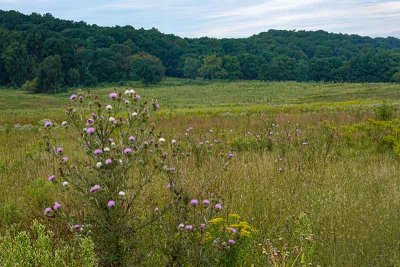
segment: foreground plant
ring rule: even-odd
[[[134,254],[135,242],[135,236],[138,230],[150,224],[160,213],[146,212],[134,212],[138,205],[141,194],[146,186],[150,184],[158,171],[162,158],[160,147],[163,143],[161,137],[155,135],[155,126],[148,123],[149,113],[159,108],[158,103],[153,101],[152,108],[148,108],[146,102],[141,101],[141,97],[133,90],[127,90],[124,95],[114,92],[110,93],[107,101],[103,102],[97,98],[93,98],[90,93],[86,94],[72,95],[70,99],[71,103],[66,110],[69,120],[62,123],[62,126],[76,128],[76,148],[84,152],[73,156],[68,155],[74,151],[66,151],[53,137],[54,124],[50,121],[45,122],[47,150],[55,160],[57,173],[49,175],[48,180],[71,194],[75,199],[75,206],[69,208],[75,211],[68,215],[64,213],[64,203],[57,201],[52,205],[44,209],[45,216],[57,217],[67,221],[71,229],[82,235],[91,234],[98,250],[102,265],[122,266],[128,254]]]

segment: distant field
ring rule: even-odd
[[[375,105],[386,101],[396,105],[400,102],[400,84],[359,84],[337,83],[310,83],[243,81],[237,82],[200,82],[185,80],[178,80],[170,79],[157,86],[145,87],[135,84],[131,86],[115,86],[92,88],[86,88],[82,90],[95,90],[101,93],[117,90],[122,91],[126,88],[135,88],[143,96],[148,99],[157,98],[162,105],[161,114],[168,115],[186,114],[199,115],[213,115],[229,113],[286,112],[297,112],[315,110],[336,110]],[[0,110],[2,114],[0,118],[0,125],[18,123],[33,123],[45,116],[51,117],[63,115],[59,108],[64,106],[70,93],[66,93],[55,95],[36,95],[18,90],[4,89],[0,91]],[[78,90],[74,87],[71,92]]]

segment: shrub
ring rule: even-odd
[[[38,84],[37,79],[32,79],[34,80],[27,81],[22,85],[21,89],[25,91],[32,92],[37,92],[38,90]]]
[[[20,231],[14,226],[10,231],[6,231],[0,238],[0,258],[1,266],[41,266],[45,267],[60,266],[80,266],[89,267],[98,265],[94,252],[94,245],[90,238],[86,237],[79,240],[75,240],[75,246],[66,245],[55,241],[53,233],[45,229],[43,225],[34,220],[30,234],[26,231]]]

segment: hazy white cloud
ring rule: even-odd
[[[34,12],[45,13],[50,12],[55,16],[68,19],[81,20],[100,25],[131,25],[137,28],[143,27],[148,28],[155,27],[164,32],[177,34],[186,37],[198,37],[202,36],[219,37],[244,37],[271,29],[322,30],[344,33],[354,33],[363,35],[380,36],[392,35],[400,37],[400,0],[275,0],[177,0],[88,0],[84,1],[72,0],[0,0],[0,9],[14,9],[26,13]]]

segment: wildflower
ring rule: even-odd
[[[68,121],[64,121],[60,124],[65,127],[68,123],[66,122]]]
[[[228,241],[229,245],[233,246],[235,244],[235,240],[231,239]]]
[[[159,208],[157,206],[154,210],[154,212],[159,212]]]
[[[206,225],[207,224],[202,223],[201,225],[200,223],[200,228],[201,230],[205,229]]]
[[[106,165],[108,165],[112,164],[112,159],[106,159],[105,162]]]
[[[89,189],[90,194],[91,193],[95,193],[98,192],[101,188],[101,186],[97,184],[93,186]]]
[[[219,217],[215,218],[214,218],[209,221],[210,223],[215,225],[216,224],[220,224],[225,220],[223,218]]]
[[[113,100],[115,100],[118,96],[118,94],[114,92],[112,92],[109,94],[109,98]]]
[[[55,211],[60,210],[62,206],[61,205],[59,202],[55,202],[53,208]]]
[[[110,123],[115,123],[116,121],[117,120],[113,117],[110,117],[109,120]]]
[[[77,95],[75,94],[74,94],[70,96],[70,100],[75,101],[77,99]]]
[[[114,143],[114,139],[113,138],[109,138],[108,141],[110,143]]]
[[[131,89],[132,90],[125,90],[125,95],[129,96],[133,96],[135,94],[135,90]]]
[[[196,207],[198,205],[199,201],[197,199],[193,199],[190,201],[190,205],[194,207]]]
[[[185,225],[182,223],[181,222],[178,226],[178,229],[181,230],[185,228]]]
[[[136,140],[135,136],[131,136],[127,139],[131,142],[134,142]]]
[[[103,153],[102,149],[97,149],[93,152],[95,153],[93,154],[97,156],[102,154]]]
[[[110,208],[115,207],[116,203],[114,200],[109,200],[107,204],[108,207]]]
[[[177,140],[173,139],[171,141],[172,146],[173,144],[174,146],[177,142]]]
[[[97,162],[96,165],[97,168],[101,168],[103,166],[102,162]]]
[[[134,117],[135,117],[139,114],[136,112],[134,112],[131,114],[133,118]]]
[[[127,106],[130,102],[129,101],[125,99],[124,102]]]
[[[218,203],[213,207],[217,210],[221,210],[222,209],[222,205],[219,203]]]
[[[140,95],[136,95],[135,98],[135,100],[140,100],[141,98],[141,96]]]
[[[95,132],[95,128],[93,127],[89,127],[88,129],[87,127],[86,133],[89,134],[93,134]]]
[[[44,128],[49,128],[54,124],[52,122],[48,120],[49,121],[46,121],[44,125],[46,127]]]
[[[110,148],[108,147],[106,147],[102,150],[105,152],[110,152]]]
[[[94,123],[94,119],[90,118],[88,119],[87,120],[87,124],[90,125]]]
[[[63,181],[62,183],[62,187],[63,186],[65,187],[69,185],[69,182],[65,181]]]
[[[120,196],[125,196],[127,194],[125,192],[121,191],[117,194]]]
[[[166,186],[166,189],[169,190],[172,188],[171,182],[170,184],[169,182]]]
[[[111,111],[112,110],[112,106],[111,105],[107,105],[106,108],[107,111]]]
[[[210,205],[210,200],[206,199],[205,198],[202,202],[202,204],[206,206]]]
[[[160,137],[158,141],[161,145],[162,144],[165,142],[165,139],[161,137],[161,139]]]
[[[57,147],[56,150],[57,155],[58,154],[62,154],[63,152],[63,148],[61,147]]]
[[[233,227],[229,227],[229,231],[234,234],[238,233],[237,232],[237,230]]]
[[[128,147],[124,149],[123,153],[127,155],[131,154],[132,153],[132,149]]]
[[[83,229],[81,225],[79,224],[74,224],[72,227],[73,230],[78,230],[82,231]]]
[[[48,177],[48,181],[53,182],[55,181],[55,175],[51,175]]]
[[[191,224],[187,225],[186,224],[185,229],[188,231],[192,231],[193,229],[193,225],[189,225]]]
[[[70,159],[66,156],[65,156],[61,158],[61,159],[62,162],[66,162]]]
[[[44,209],[44,213],[45,215],[49,215],[53,210],[49,207],[48,207]]]
[[[235,156],[234,155],[232,152],[228,154],[228,158],[231,159]]]

